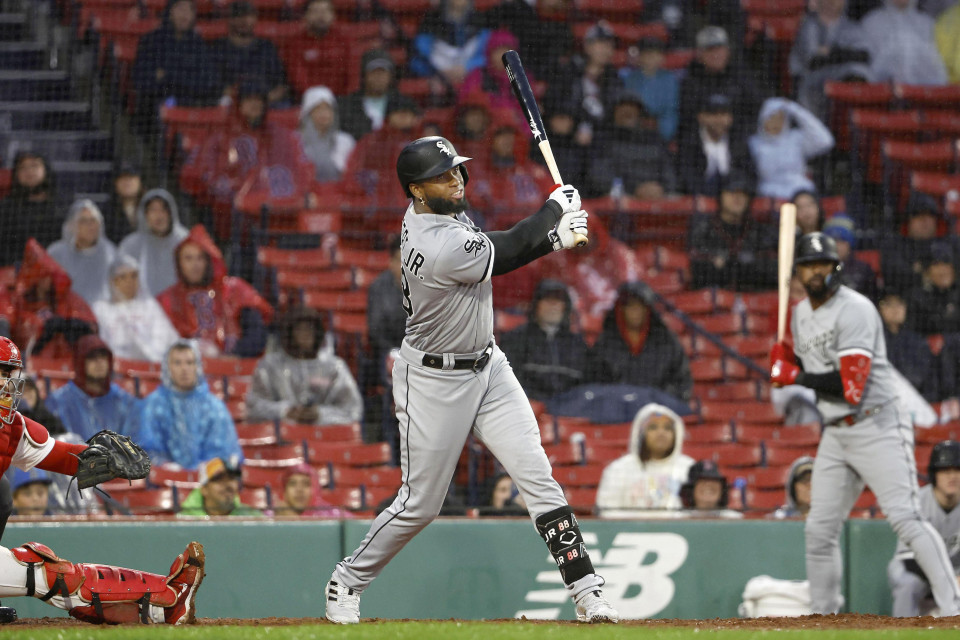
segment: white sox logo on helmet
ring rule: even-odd
[[[446,146],[442,140],[438,140],[436,145],[441,151],[443,153],[451,157],[454,157],[454,154]]]
[[[819,252],[823,252],[824,249],[819,237],[813,236],[810,240],[811,245],[814,251]]]

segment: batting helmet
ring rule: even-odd
[[[936,472],[942,470],[955,468],[960,469],[960,442],[952,440],[945,440],[935,445],[932,450],[928,467],[928,476],[931,483],[936,487]]]
[[[22,375],[23,360],[21,352],[15,343],[7,337],[0,337],[0,420],[8,424],[13,422],[22,394],[24,382]]]
[[[413,198],[409,185],[444,173],[454,167],[459,166],[465,185],[469,178],[467,170],[463,164],[473,158],[458,155],[453,145],[445,138],[438,136],[431,136],[418,139],[406,145],[400,153],[397,160],[397,175],[407,197]]]
[[[828,261],[835,263],[834,270],[826,279],[827,290],[833,292],[840,286],[841,282],[842,265],[837,248],[835,239],[820,232],[812,232],[802,236],[797,243],[794,259],[794,265],[807,263]]]

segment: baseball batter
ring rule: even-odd
[[[573,248],[575,233],[587,235],[586,213],[580,210],[579,192],[569,185],[556,188],[542,208],[507,231],[481,232],[463,212],[469,207],[465,191],[469,176],[464,163],[471,158],[459,156],[448,140],[437,136],[418,139],[405,147],[396,160],[400,184],[411,201],[402,221],[401,242],[403,306],[407,316],[405,336],[392,372],[394,398],[400,430],[402,485],[394,502],[376,518],[359,548],[337,565],[326,589],[326,617],[335,623],[359,623],[359,596],[405,544],[438,515],[465,441],[472,430],[501,462],[521,492],[536,527],[556,561],[581,622],[618,622],[619,615],[602,596],[603,579],[595,573],[576,519],[555,479],[539,438],[539,429],[528,401],[507,360],[494,341],[491,276],[508,273],[553,250]]]
[[[929,484],[920,490],[919,497],[921,513],[937,531],[944,541],[949,554],[954,574],[960,574],[960,511],[957,507],[960,502],[960,442],[949,440],[938,443],[932,450],[928,467]],[[930,612],[931,586],[916,560],[912,551],[901,542],[888,566],[888,577],[891,589],[893,603],[892,612],[894,616],[903,617],[919,616]]]
[[[915,467],[913,429],[910,419],[900,411],[891,365],[887,360],[881,318],[871,302],[864,296],[840,284],[841,264],[833,239],[818,232],[804,235],[797,244],[795,270],[808,295],[794,309],[791,325],[795,354],[801,364],[799,368],[783,342],[774,346],[771,355],[771,381],[775,385],[799,384],[814,389],[825,425],[813,467],[810,511],[805,524],[806,564],[814,614],[838,613],[844,602],[841,593],[842,564],[839,543],[842,525],[866,483],[874,492],[880,506],[901,542],[913,552],[918,564],[928,578],[941,615],[950,616],[960,614],[960,593],[942,538],[921,515]]]

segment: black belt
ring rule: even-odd
[[[489,361],[492,354],[494,343],[491,341],[485,349],[476,357],[471,356],[463,357],[455,357],[452,369],[457,370],[472,370],[475,372],[479,372],[483,370]],[[436,354],[424,353],[422,360],[422,366],[438,369],[444,369],[444,356],[441,354]]]

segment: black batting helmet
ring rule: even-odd
[[[472,159],[458,155],[453,145],[445,138],[438,136],[431,136],[418,139],[406,145],[398,156],[397,165],[397,175],[407,197],[413,198],[409,185],[444,173],[454,167],[459,166],[465,185],[469,178],[467,170],[463,163]]]
[[[931,483],[936,487],[936,472],[942,470],[955,468],[960,469],[960,442],[952,440],[945,440],[935,445],[932,449],[928,469],[928,476]]]
[[[831,237],[820,232],[812,232],[802,236],[797,242],[794,259],[794,266],[806,263],[827,261],[835,263],[834,271],[826,278],[826,284],[829,291],[835,291],[841,284],[842,265],[837,248],[835,240]]]

